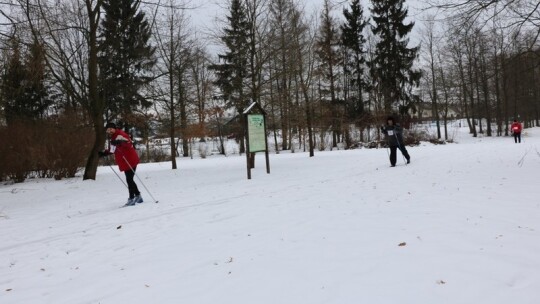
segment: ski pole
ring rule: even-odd
[[[125,157],[126,156],[122,156],[124,160],[125,160],[129,167],[134,173],[134,174],[141,183],[147,192],[154,201],[156,203],[160,202],[154,198],[148,189],[138,175]]]
[[[127,188],[129,189],[128,185],[125,183],[119,175],[109,163],[109,166],[111,169],[120,180],[126,187]]]
[[[402,155],[402,157],[405,163],[406,166],[407,164],[407,162],[404,155],[403,154],[403,150],[402,152],[401,146],[399,142],[399,138],[397,136],[397,132],[394,132],[394,136],[395,135],[398,146],[399,149]]]
[[[390,158],[390,154],[389,149],[390,145],[388,139],[386,142],[386,149],[385,149],[387,152],[388,157]],[[383,128],[385,127],[381,126],[381,130],[383,130]],[[384,135],[384,130],[383,133]]]

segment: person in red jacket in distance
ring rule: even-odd
[[[125,173],[127,183],[129,192],[129,197],[125,206],[132,206],[138,203],[142,203],[143,201],[137,186],[134,180],[135,172],[136,168],[140,161],[129,135],[120,129],[118,129],[114,123],[110,122],[105,125],[106,132],[111,138],[110,143],[112,146],[108,149],[98,152],[98,156],[102,157],[114,154],[116,163],[118,166],[120,171]]]
[[[521,137],[522,125],[515,119],[511,126],[511,131],[514,137],[515,143],[521,143]]]

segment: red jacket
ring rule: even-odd
[[[511,128],[511,132],[514,133],[520,133],[522,129],[522,127],[520,123],[518,122],[514,122],[513,124],[512,122]]]
[[[131,170],[131,168],[135,169],[139,162],[139,157],[137,153],[129,136],[123,131],[117,128],[115,132],[111,137],[111,145],[110,149],[105,150],[110,153],[114,153],[116,162],[119,167],[120,172]]]

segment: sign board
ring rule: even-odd
[[[263,108],[257,102],[253,102],[243,111],[244,119],[244,135],[246,139],[247,150],[246,153],[247,173],[248,179],[251,179],[251,169],[255,167],[255,158],[256,152],[265,152],[266,165],[267,173],[270,174],[270,170],[266,132],[266,114]]]
[[[247,117],[248,134],[249,146],[249,151],[250,153],[266,151],[266,143],[265,122],[264,115],[260,114],[248,114]]]

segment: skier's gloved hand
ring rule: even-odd
[[[112,153],[110,153],[106,151],[98,151],[98,155],[101,159],[101,157],[105,157],[111,154]]]
[[[383,126],[380,127],[382,133],[383,132],[385,131],[385,127]]]

